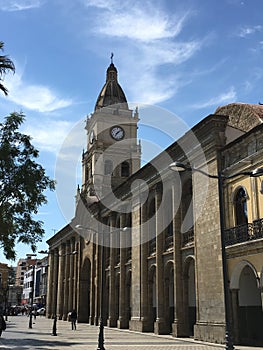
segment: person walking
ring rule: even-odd
[[[70,314],[71,320],[72,330],[76,330],[77,313],[75,310],[72,310],[71,315]]]
[[[2,331],[6,330],[6,323],[2,314],[0,316],[0,338],[2,334]]]

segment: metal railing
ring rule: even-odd
[[[258,219],[250,223],[241,225],[231,228],[225,230],[225,240],[227,246],[231,245],[244,242],[253,240],[261,238],[263,238],[263,219]]]

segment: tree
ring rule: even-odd
[[[8,91],[6,87],[1,83],[2,80],[3,82],[3,77],[8,71],[12,71],[15,72],[15,68],[14,64],[11,59],[4,55],[0,55],[0,89],[6,95],[8,95]],[[4,51],[3,50],[4,46],[4,43],[0,41],[0,50]]]
[[[40,241],[44,235],[43,222],[34,220],[34,216],[38,213],[38,207],[48,202],[44,192],[46,189],[55,190],[55,181],[50,179],[46,174],[44,168],[35,161],[39,153],[31,143],[31,137],[23,134],[18,131],[20,125],[24,122],[25,116],[21,113],[14,112],[5,118],[4,123],[0,123],[0,224],[0,244],[7,259],[15,259],[16,255],[15,248],[15,244],[19,242],[31,245],[32,252],[36,251],[36,243]]]

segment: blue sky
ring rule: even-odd
[[[263,45],[262,0],[172,0],[143,1],[137,0],[0,0],[0,40],[5,43],[5,51],[16,64],[16,74],[6,74],[5,83],[9,90],[9,96],[0,95],[0,120],[13,111],[24,111],[26,118],[22,131],[31,135],[35,146],[40,150],[40,161],[50,176],[58,180],[58,191],[48,195],[49,204],[40,208],[37,218],[43,221],[46,235],[38,249],[47,249],[45,241],[66,224],[74,214],[74,195],[80,179],[79,160],[86,141],[84,126],[85,116],[93,112],[98,94],[105,81],[106,70],[110,62],[110,54],[114,51],[114,61],[119,73],[119,81],[129,101],[139,105],[144,104],[157,106],[154,113],[141,113],[139,136],[151,145],[142,150],[144,163],[179,136],[181,132],[194,125],[219,106],[234,102],[258,103],[263,101],[263,91],[262,87],[263,69],[262,61]],[[17,257],[23,257],[31,250],[26,246],[18,246]],[[65,202],[69,203],[67,209],[61,208]],[[6,262],[1,253],[0,261]]]

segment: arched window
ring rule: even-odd
[[[113,164],[111,160],[105,160],[104,167],[104,174],[107,175],[111,175],[113,170]]]
[[[242,187],[240,187],[237,191],[235,195],[234,206],[235,204],[235,212],[236,226],[243,225],[248,223],[247,210],[247,195],[245,189]]]
[[[128,162],[126,161],[124,161],[121,165],[121,177],[129,177],[130,173],[130,167]]]

